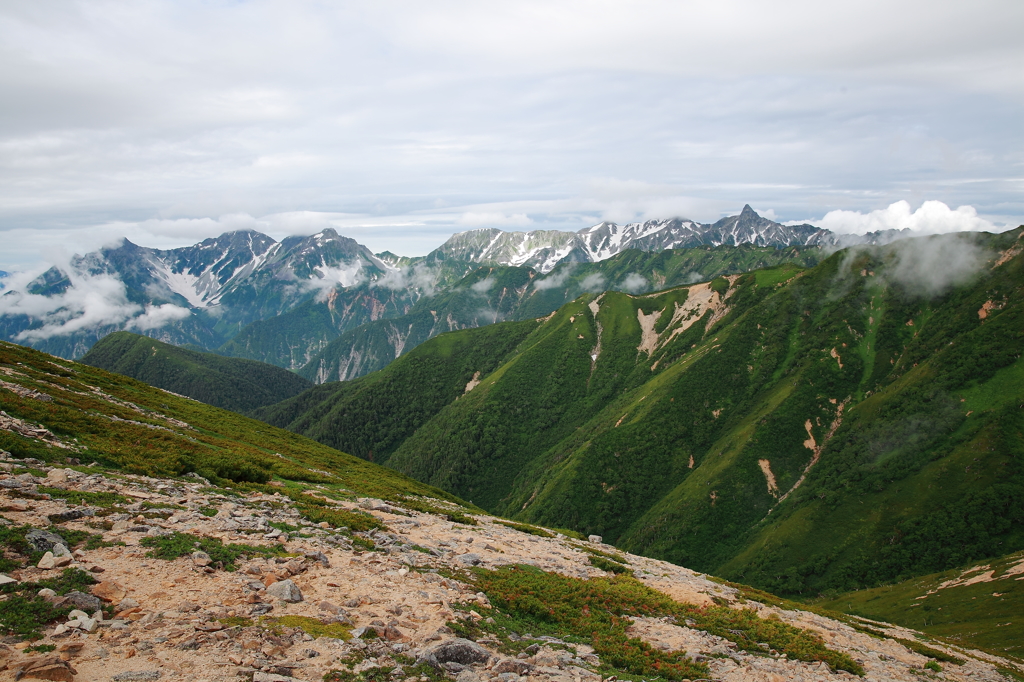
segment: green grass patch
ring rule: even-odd
[[[279,545],[265,547],[240,544],[224,544],[219,538],[203,537],[178,532],[167,536],[143,538],[139,544],[151,548],[147,556],[170,561],[183,556],[188,556],[197,551],[203,551],[209,555],[214,566],[218,566],[227,571],[236,571],[236,561],[243,557],[256,556],[281,556],[285,554],[284,549]]]
[[[602,556],[590,555],[589,560],[590,564],[602,570],[616,574],[624,574],[633,575],[633,570],[622,564]]]
[[[677,680],[707,677],[708,669],[677,652],[656,651],[641,640],[628,637],[625,632],[630,623],[626,616],[673,617],[690,626],[730,640],[746,651],[763,654],[773,650],[797,660],[826,662],[831,668],[863,675],[863,669],[848,655],[828,649],[818,634],[789,625],[774,617],[760,618],[754,609],[739,610],[721,606],[698,606],[677,602],[628,576],[582,580],[545,572],[529,566],[509,566],[493,571],[473,569],[468,581],[487,595],[495,607],[521,621],[532,623],[534,630],[545,626],[589,640],[605,665],[629,674]]]
[[[554,534],[543,528],[531,525],[508,521],[496,521],[497,524],[505,526],[521,532],[540,537],[549,538],[554,537]]]
[[[226,627],[249,627],[255,623],[252,619],[240,616],[230,616],[223,618],[217,619],[217,621]]]
[[[108,507],[119,504],[129,504],[133,501],[123,495],[107,492],[89,492],[42,486],[37,489],[39,493],[46,494],[55,499],[62,499],[73,505],[83,505],[103,507]]]
[[[893,638],[893,639],[912,651],[919,654],[935,660],[959,665],[963,665],[966,660],[946,653],[940,650],[929,647],[918,641],[899,638]]]
[[[0,604],[0,632],[5,636],[16,636],[33,641],[42,637],[42,629],[48,624],[66,617],[74,607],[70,606],[55,606],[35,594],[41,589],[46,588],[54,590],[59,596],[75,590],[88,591],[88,587],[97,581],[90,574],[77,568],[70,568],[62,571],[58,576],[34,582],[12,583],[0,586],[0,591],[8,596]]]
[[[279,627],[299,628],[314,638],[328,637],[348,640],[351,636],[351,626],[338,623],[325,623],[315,618],[304,616],[291,615],[287,616],[264,618],[260,623],[272,629]]]
[[[32,641],[42,637],[41,630],[48,624],[66,617],[74,607],[57,607],[37,596],[27,596],[20,594],[15,594],[0,603],[0,632],[7,636],[18,636]]]

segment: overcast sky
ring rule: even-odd
[[[604,219],[620,221],[680,216],[708,222],[739,211],[745,203],[779,221],[809,221],[844,231],[909,226],[931,229],[1001,229],[1024,222],[1024,3],[1019,0],[800,0],[424,2],[64,1],[0,3],[0,270],[31,267],[59,252],[84,252],[123,235],[146,246],[177,246],[245,226],[279,237],[332,226],[375,249],[422,255],[456,231],[489,225],[509,229],[578,229]]]

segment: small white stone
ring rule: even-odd
[[[86,612],[76,609],[71,611],[68,615],[68,621],[79,620],[84,618],[88,618],[88,614]]]

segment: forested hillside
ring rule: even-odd
[[[335,413],[308,400],[280,422],[362,454],[373,448],[376,460],[498,512],[529,521],[602,535],[620,546],[793,595],[846,590],[946,568],[1024,548],[1024,410],[1024,272],[1019,229],[1002,235],[956,234],[840,251],[809,271],[789,265],[641,295],[614,292],[584,295],[539,323],[495,369],[481,361],[479,383],[417,426],[425,413],[405,422],[416,430],[398,446],[374,437],[359,451],[344,418],[382,400],[384,379],[368,380]],[[425,370],[453,393],[470,371],[464,366],[439,363]],[[407,385],[409,406],[427,380],[422,376]]]
[[[82,363],[135,378],[151,385],[184,395],[214,406],[242,412],[284,400],[300,393],[312,386],[309,382],[289,371],[264,363],[187,350],[128,332],[115,332],[100,340],[82,359]]]
[[[667,250],[653,252],[630,250],[596,263],[563,262],[545,276],[528,267],[494,266],[477,269],[452,286],[429,297],[422,297],[403,315],[382,314],[380,318],[344,332],[308,360],[298,373],[315,383],[350,380],[386,366],[397,357],[437,334],[510,320],[523,320],[545,316],[583,294],[611,290],[639,293],[785,263],[807,266],[816,264],[823,255],[819,247],[772,248],[743,245]],[[276,320],[256,324],[223,349],[230,354],[238,354],[239,339],[251,339],[257,331],[294,323],[297,329],[304,329],[308,319],[328,319],[324,303],[311,303]],[[269,339],[292,338],[293,332],[269,332]],[[292,347],[303,347],[298,341]]]

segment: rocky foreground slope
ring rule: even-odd
[[[700,679],[769,681],[855,679],[849,667],[869,680],[1001,680],[1014,663],[983,653],[931,642],[925,647],[917,633],[882,623],[833,618],[751,600],[759,594],[665,562],[619,552],[592,537],[590,542],[484,515],[422,513],[370,498],[326,499],[324,503],[367,521],[368,531],[307,522],[287,495],[219,489],[196,477],[165,479],[121,474],[92,467],[50,467],[37,460],[5,458],[0,464],[0,520],[6,575],[0,578],[0,626],[6,636],[0,649],[0,679],[101,680],[317,680],[517,682],[521,679],[584,682],[615,679],[654,679],[658,675],[624,675],[634,663],[605,639],[558,631],[558,617],[589,616],[589,605],[572,614],[537,592],[534,607],[495,587],[497,578],[519,575],[558,580],[562,586],[617,586],[649,605],[668,595],[689,617],[658,616],[656,609],[605,602],[603,607],[627,620],[622,641],[642,640],[636,651],[663,661],[685,650],[693,667],[666,667],[665,677],[679,679],[678,670],[700,671]],[[744,631],[720,626],[732,616],[747,618]],[[820,660],[800,653],[797,640],[816,646]],[[754,643],[745,638],[754,631],[776,640]],[[54,611],[21,607],[48,602]],[[613,577],[600,567],[635,576]],[[307,495],[322,495],[322,489],[310,486]],[[523,583],[522,594],[541,583]]]

